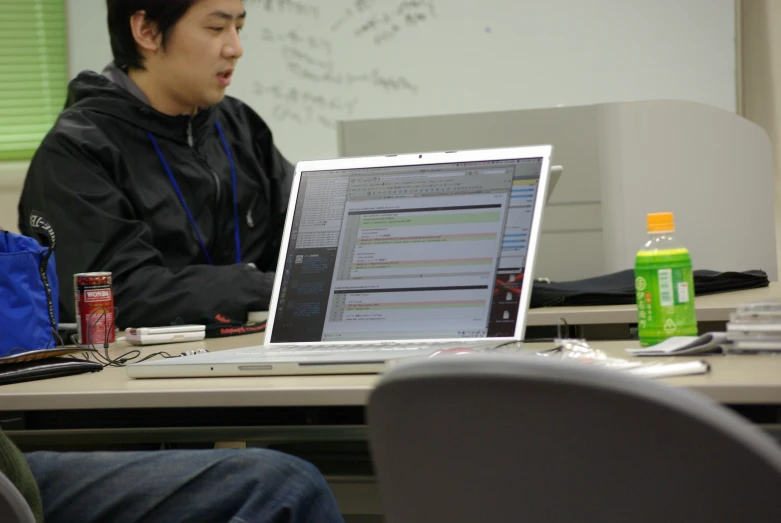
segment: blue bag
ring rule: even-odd
[[[5,231],[0,231],[0,357],[35,350],[48,349],[55,346],[59,316],[58,305],[58,284],[53,253],[55,245],[54,232],[46,219],[34,210],[30,218],[30,226],[37,232],[43,233],[49,240],[49,247],[42,247],[35,239]]]

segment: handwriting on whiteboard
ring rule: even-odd
[[[340,70],[335,60],[319,58],[295,47],[285,46],[282,50],[282,56],[286,63],[289,72],[303,80],[340,86],[347,86],[357,84],[364,84],[389,91],[408,91],[414,93],[418,92],[418,86],[414,84],[404,76],[394,76],[385,74],[375,67],[370,71],[356,71]]]
[[[387,2],[380,3],[376,0],[354,0],[353,5],[345,9],[331,26],[332,33],[349,29],[357,38],[368,37],[378,46],[394,38],[406,28],[416,27],[436,17],[436,6],[434,0],[402,0],[395,3],[395,7],[387,7]]]
[[[267,58],[282,67],[287,74],[253,82],[251,92],[270,103],[273,119],[307,125],[317,125],[333,129],[337,120],[358,115],[361,102],[358,93],[373,90],[392,96],[416,95],[420,88],[416,81],[404,75],[389,71],[380,58],[362,66],[353,59],[356,46],[364,53],[372,54],[372,49],[390,45],[406,31],[423,30],[423,26],[437,18],[436,0],[349,0],[340,7],[320,8],[311,0],[244,0],[250,11],[255,5],[264,11],[259,17],[266,25],[257,30],[253,28],[245,36],[261,43]]]
[[[279,121],[290,121],[301,124],[307,124],[316,123],[328,128],[334,128],[337,118],[353,115],[358,102],[357,98],[347,98],[339,96],[326,96],[313,90],[309,90],[282,84],[269,84],[259,81],[255,81],[253,89],[254,93],[260,96],[273,98],[274,102],[272,116]]]
[[[316,36],[303,36],[298,29],[292,29],[276,32],[267,26],[260,29],[259,39],[264,42],[282,44],[297,48],[307,49],[314,52],[323,52],[328,55],[332,55],[332,44],[329,39]]]
[[[304,17],[310,17],[316,19],[320,18],[321,12],[319,7],[310,3],[298,0],[245,0],[245,4],[253,4],[259,6],[268,13],[288,13]]]

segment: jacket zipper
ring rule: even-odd
[[[215,209],[219,206],[221,191],[219,178],[217,174],[202,158],[194,147],[194,140],[192,132],[192,118],[188,121],[187,132],[187,142],[194,154],[196,158],[206,169],[211,175],[215,183],[216,190],[215,205]]]

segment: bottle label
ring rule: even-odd
[[[638,311],[638,323],[639,337],[644,344],[657,343],[672,336],[697,335],[697,327],[693,296],[693,278],[691,265],[678,266],[654,267],[654,263],[638,263],[635,269],[635,283]]]
[[[673,289],[674,284],[673,282],[672,269],[662,269],[657,271],[658,288],[659,288],[660,305],[664,307],[674,306]]]

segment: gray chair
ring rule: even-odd
[[[490,355],[472,355],[434,358],[397,367],[382,378],[370,397],[367,412],[370,445],[387,523],[536,522],[781,522],[781,450],[773,439],[732,412],[696,394],[612,370],[593,368],[546,358]]]
[[[35,518],[26,500],[15,486],[4,474],[0,473],[0,522],[5,523],[36,523]]]

